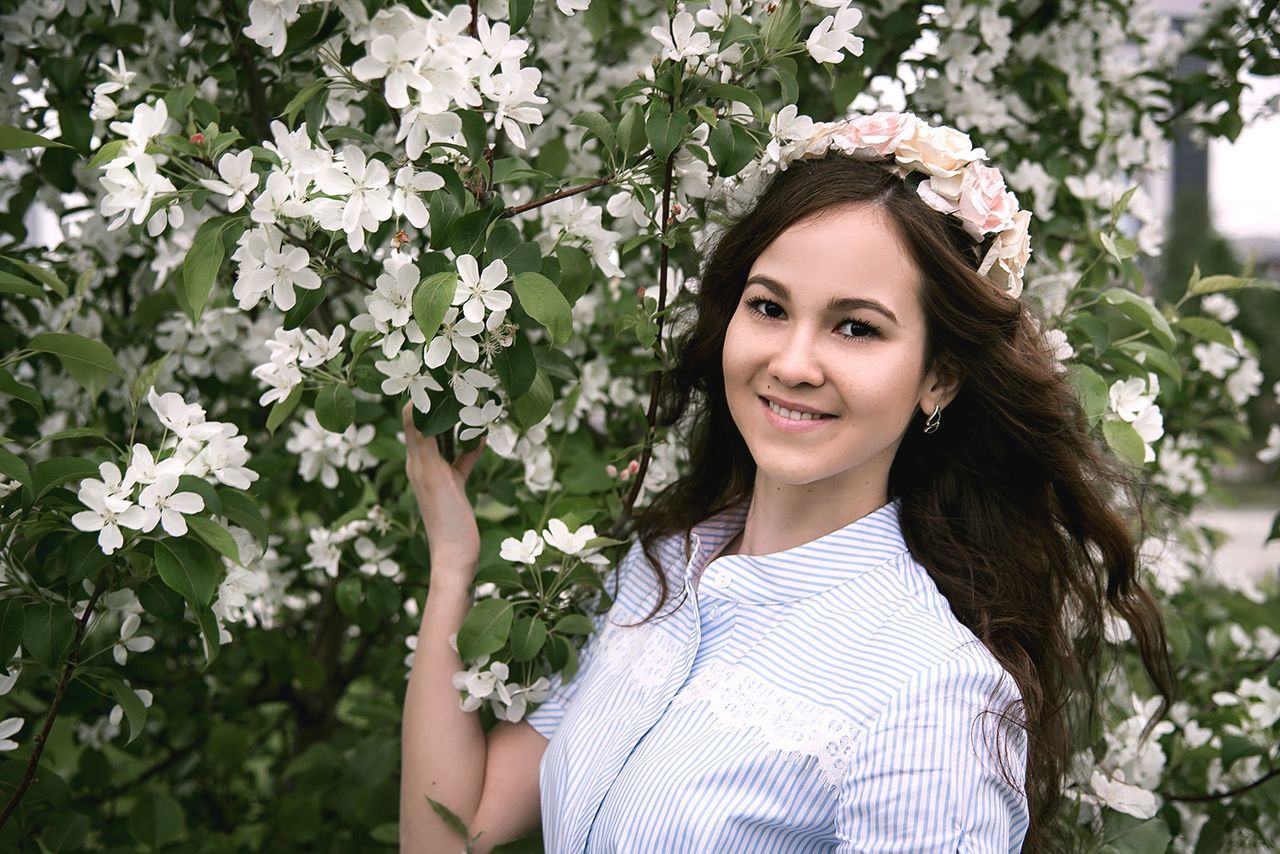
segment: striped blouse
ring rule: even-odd
[[[1019,727],[996,728],[997,716],[979,714],[1021,699],[1015,683],[973,634],[958,621],[926,572],[909,554],[900,527],[896,500],[838,530],[786,551],[761,556],[727,555],[706,562],[743,528],[749,504],[741,503],[693,527],[691,555],[681,535],[662,537],[657,550],[675,597],[654,621],[632,628],[656,603],[657,584],[636,541],[621,566],[617,599],[584,650],[579,674],[567,683],[555,679],[550,698],[527,717],[549,741],[540,769],[543,833],[547,852],[735,852],[1017,852],[1029,825],[1025,781],[1026,739]],[[995,754],[1001,749],[1015,788],[1006,783]]]

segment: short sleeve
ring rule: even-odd
[[[989,854],[1019,851],[1030,820],[1025,792],[1026,737],[1020,726],[1000,720],[999,713],[1012,701],[1021,700],[1015,683],[999,666],[953,663],[918,676],[897,695],[862,739],[841,790],[837,829],[842,854],[884,852],[956,852]],[[1002,751],[1009,776],[1016,787],[1005,781],[998,759]]]

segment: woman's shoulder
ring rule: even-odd
[[[1011,677],[974,632],[958,619],[924,567],[907,551],[878,568],[873,577],[833,590],[829,603],[831,615],[857,616],[861,629],[856,644],[845,647],[850,660],[861,659],[878,673],[878,682],[890,693],[943,679],[978,680],[993,685]],[[854,669],[855,678],[865,678]],[[877,607],[867,608],[870,600]],[[874,597],[868,588],[875,587]]]

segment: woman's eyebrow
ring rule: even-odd
[[[900,324],[893,312],[881,303],[873,299],[852,297],[840,298],[833,297],[828,304],[828,310],[832,312],[841,312],[858,309],[869,309],[879,312],[896,325]],[[757,283],[786,299],[790,299],[790,293],[786,287],[779,282],[765,275],[757,274],[752,276],[747,280],[747,284]]]

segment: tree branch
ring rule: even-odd
[[[1221,800],[1237,796],[1245,793],[1264,784],[1280,775],[1280,765],[1277,765],[1264,775],[1258,779],[1230,790],[1202,795],[1185,795],[1161,793],[1165,800],[1187,802],[1204,802]]]
[[[663,325],[665,317],[669,252],[667,236],[671,223],[671,199],[675,160],[679,145],[669,155],[665,165],[663,185],[661,226],[661,243],[659,263],[659,290],[655,350],[661,359]],[[662,373],[659,369],[651,375],[650,396],[646,417],[648,427],[638,469],[630,490],[623,503],[622,510],[607,536],[616,539],[629,518],[640,491],[652,452],[653,435],[657,420],[657,406]]]
[[[220,0],[224,20],[232,37],[233,51],[241,65],[249,98],[252,117],[255,131],[259,140],[268,138],[270,134],[270,114],[268,109],[265,88],[253,51],[245,41],[234,0]]]
[[[96,586],[77,625],[72,648],[41,731],[35,738],[34,746],[23,777],[14,793],[0,814],[0,828],[2,828],[17,807],[19,802],[33,783],[36,771],[54,721],[60,708],[66,688],[79,661],[79,654],[86,627],[97,601],[106,586],[100,582]]]

